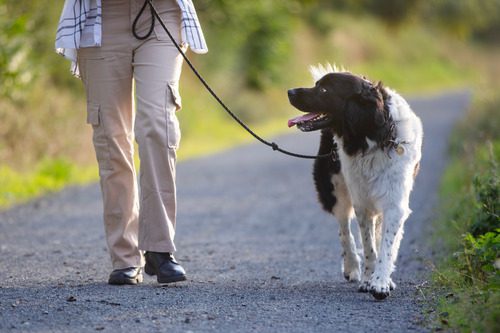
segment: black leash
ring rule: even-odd
[[[170,33],[163,21],[159,15],[151,0],[145,0],[144,4],[134,20],[132,27],[132,33],[136,39],[143,40],[149,37],[154,30],[155,22],[155,18],[157,19],[165,31],[192,71],[207,90],[213,97],[234,120],[250,134],[256,139],[262,143],[270,147],[274,150],[290,156],[307,159],[326,158],[330,157],[333,159],[338,159],[336,151],[333,149],[329,154],[315,155],[306,155],[295,153],[282,149],[274,142],[270,142],[264,139],[255,133],[234,114],[225,104],[212,89],[205,80],[199,73]],[[149,31],[143,36],[138,35],[136,31],[136,26],[141,16],[149,3],[152,19],[151,25]]]

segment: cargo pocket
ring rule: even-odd
[[[100,117],[99,112],[100,106],[96,104],[90,103],[87,106],[87,124],[89,124],[93,126],[94,127],[98,126],[100,122],[99,115]]]
[[[89,103],[87,105],[87,123],[93,126],[93,142],[95,150],[96,156],[99,166],[99,170],[112,170],[111,163],[110,153],[107,135],[101,118],[101,108],[99,104]]]
[[[169,82],[167,85],[166,101],[167,131],[167,135],[168,147],[172,149],[177,149],[179,145],[181,137],[180,127],[178,119],[175,112],[180,110],[182,106],[178,88],[178,82]]]

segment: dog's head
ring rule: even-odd
[[[350,135],[356,135],[371,136],[368,134],[377,127],[383,126],[385,122],[383,89],[380,83],[376,85],[365,79],[347,72],[331,72],[325,74],[317,80],[315,86],[310,88],[297,88],[288,90],[289,101],[294,107],[307,114],[288,120],[289,127],[296,125],[301,131],[313,131],[327,128],[331,128],[339,137],[350,131]],[[318,72],[313,72],[313,76],[317,76]]]

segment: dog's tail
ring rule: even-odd
[[[318,198],[324,209],[331,214],[337,200],[334,194],[334,186],[331,180],[333,175],[340,173],[341,167],[340,160],[337,158],[319,158],[315,160],[313,173],[315,185],[318,193]],[[329,154],[332,150],[337,151],[337,145],[333,137],[331,130],[324,129],[322,130],[318,155]],[[335,154],[331,156],[338,156]]]

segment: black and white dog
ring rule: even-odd
[[[423,131],[420,119],[414,114],[406,101],[398,94],[379,83],[375,84],[361,77],[329,65],[310,68],[316,83],[314,87],[290,89],[288,95],[291,104],[306,114],[289,120],[289,127],[296,125],[302,131],[321,130],[319,154],[327,154],[333,149],[337,151],[338,158],[317,158],[314,164],[314,179],[320,202],[325,210],[335,215],[340,225],[340,237],[343,248],[343,275],[350,281],[360,281],[359,291],[369,292],[377,299],[385,299],[395,287],[391,278],[403,233],[403,224],[410,214],[409,199],[421,157]],[[357,217],[365,259],[358,257],[355,240],[351,231],[351,221]]]

